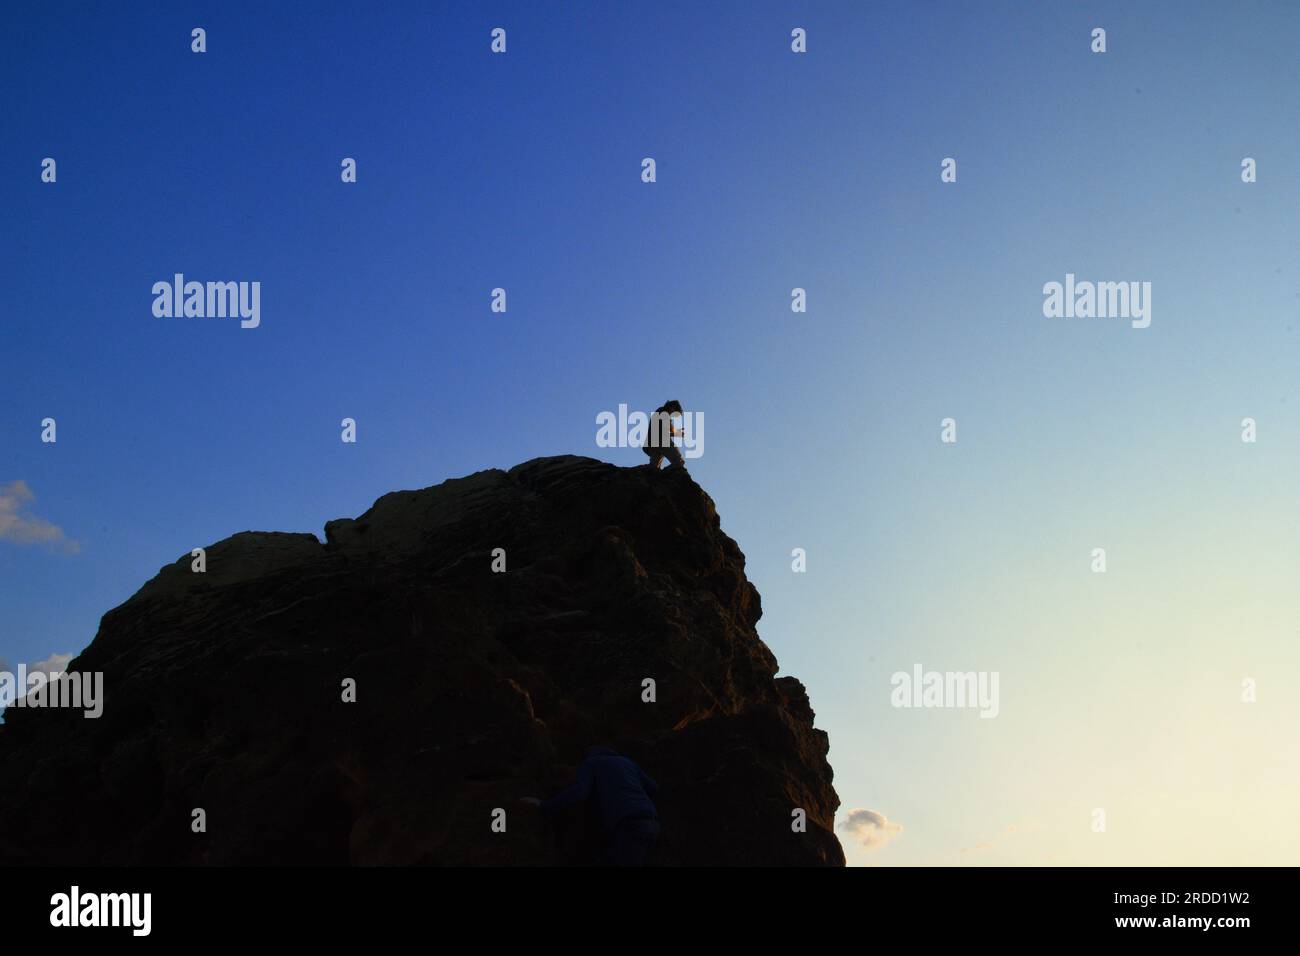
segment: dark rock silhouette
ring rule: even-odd
[[[799,680],[775,676],[778,662],[754,630],[762,610],[736,543],[722,532],[713,502],[683,470],[659,473],[564,455],[383,496],[361,517],[327,523],[325,545],[309,534],[243,532],[207,548],[207,573],[194,574],[187,554],[104,617],[97,637],[69,670],[104,671],[104,716],[94,721],[68,710],[9,710],[0,731],[0,864],[557,864],[586,862],[590,847],[517,801],[566,781],[588,744],[609,744],[635,760],[657,779],[664,837],[653,862],[663,865],[762,864],[842,865],[845,857],[831,827],[837,806],[827,746]],[[493,548],[506,549],[506,573],[491,572]],[[807,812],[807,833],[791,832],[794,808]],[[343,679],[357,681],[357,702],[341,701]],[[191,832],[193,809],[206,812],[207,833]],[[642,702],[642,680],[657,683],[657,703]],[[492,811],[506,810],[506,833],[492,832]]]

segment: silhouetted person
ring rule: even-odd
[[[683,434],[675,426],[672,420],[674,416],[680,417],[683,413],[680,403],[675,400],[670,400],[654,411],[650,418],[648,433],[643,450],[651,459],[650,468],[658,470],[664,458],[668,459],[671,467],[684,467],[684,461],[680,450],[672,441],[673,437]]]
[[[540,804],[542,810],[551,813],[591,800],[595,804],[603,838],[605,863],[618,866],[643,866],[660,833],[660,823],[652,798],[658,786],[637,764],[608,747],[590,747],[577,771],[576,782]]]

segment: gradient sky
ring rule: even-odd
[[[903,828],[873,850],[842,834],[852,864],[1292,864],[1299,863],[1300,681],[1300,330],[1300,17],[1293,3],[607,3],[576,4],[43,4],[13,12],[0,45],[0,303],[0,487],[22,480],[34,496],[20,513],[63,530],[62,545],[0,539],[0,658],[14,664],[82,650],[103,615],[180,554],[246,529],[320,532],[326,520],[359,514],[381,494],[549,454],[578,453],[636,466],[642,453],[595,446],[597,413],[676,399],[706,418],[705,456],[689,464],[743,550],[766,612],[758,628],[787,672],[807,683],[846,810],[870,807]],[[1000,672],[1001,715],[891,708],[889,676],[914,666]],[[260,280],[263,323],[153,317],[151,286],[178,271],[195,280]],[[1042,286],[1070,272],[1082,279],[1152,282],[1152,323],[1043,317]],[[508,29],[508,54],[488,53],[494,26]],[[341,418],[358,420],[358,444],[339,442]],[[508,289],[509,312],[489,312],[492,287]],[[342,157],[358,159],[358,183],[339,182]],[[958,159],[958,183],[940,183],[940,160]],[[190,53],[192,27],[207,28],[208,53]],[[794,26],[808,29],[808,54],[789,51]],[[939,421],[957,419],[958,443],[941,444]],[[1107,548],[1108,573],[1090,573],[1092,548]],[[808,289],[808,313],[790,312],[793,287]],[[640,182],[642,157],[657,159],[658,183]],[[40,443],[44,417],[58,420],[58,444]],[[45,156],[58,160],[58,183],[39,182]],[[808,550],[808,573],[791,573],[793,547]],[[1107,29],[1108,53],[1089,52],[1095,26]],[[1258,160],[1258,183],[1240,182],[1245,156]],[[1239,440],[1245,416],[1258,420],[1258,442]],[[1240,702],[1245,677],[1258,680],[1258,703]],[[1107,832],[1092,832],[1092,809],[1106,809]]]

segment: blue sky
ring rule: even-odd
[[[0,43],[0,274],[0,487],[24,481],[23,521],[53,524],[76,546],[0,539],[0,660],[32,662],[85,647],[103,614],[180,554],[248,528],[305,531],[362,511],[379,495],[545,454],[577,453],[640,465],[640,452],[596,447],[596,414],[678,398],[707,421],[705,455],[690,465],[746,554],[767,613],[759,628],[784,668],[808,684],[846,808],[871,808],[903,827],[881,848],[845,839],[851,863],[1294,863],[1300,850],[1296,683],[1300,606],[1297,187],[1300,164],[1300,17],[1289,3],[597,4],[45,4],[22,12]],[[889,676],[918,662],[931,669],[999,671],[1001,715],[892,709]],[[1152,324],[1044,318],[1042,286],[1070,272],[1083,279],[1152,282]],[[151,286],[178,271],[195,280],[260,280],[263,323],[153,317]],[[489,30],[507,28],[508,53],[489,54]],[[355,446],[338,441],[342,417],[359,422]],[[357,158],[358,183],[340,183],[341,158]],[[1241,704],[1239,684],[1258,677],[1259,702]],[[1089,571],[1092,548],[1108,548],[1107,574]],[[42,418],[58,420],[58,444],[40,443]],[[942,418],[958,420],[957,444],[938,441]],[[508,313],[488,311],[495,286],[508,289]],[[808,53],[790,52],[791,28],[808,30]],[[790,312],[791,288],[807,288],[808,312]],[[958,160],[958,182],[940,183],[942,158]],[[190,52],[192,27],[207,29],[207,53]],[[1090,52],[1091,29],[1107,29],[1107,53]],[[45,156],[57,159],[58,183],[39,181]],[[808,572],[791,573],[792,548],[807,549]],[[1240,181],[1245,156],[1258,160],[1258,183]],[[640,182],[644,156],[657,159],[657,183]],[[1246,416],[1258,420],[1258,442],[1239,440]],[[1095,808],[1107,808],[1107,833],[1089,827]]]

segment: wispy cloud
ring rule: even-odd
[[[71,554],[79,552],[81,545],[66,536],[63,530],[56,525],[32,513],[31,506],[36,496],[24,480],[18,480],[6,485],[0,485],[0,540],[22,545],[41,545],[51,549]]]
[[[840,829],[848,834],[863,847],[869,850],[880,849],[903,830],[901,824],[888,820],[884,814],[870,809],[857,808],[848,811],[847,817],[840,825]]]

